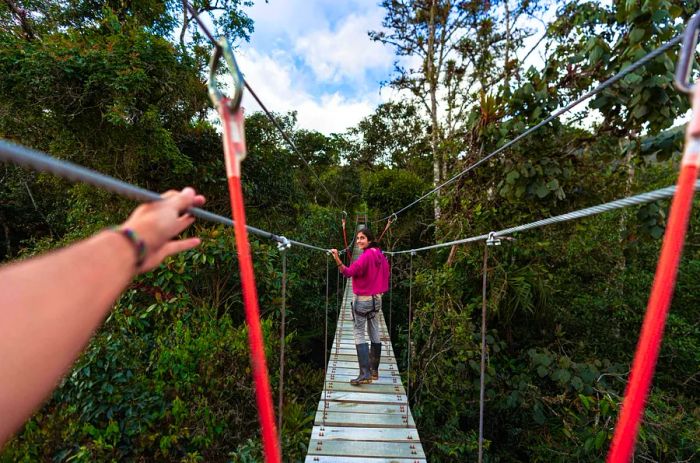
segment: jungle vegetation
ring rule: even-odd
[[[333,205],[305,165],[262,113],[247,114],[244,183],[249,223],[298,240],[339,247],[341,210],[381,217],[404,206],[679,33],[700,4],[697,0],[615,0],[608,2],[565,0],[383,0],[384,28],[369,35],[421,65],[397,69],[390,84],[407,97],[381,105],[355,127],[330,135],[297,127],[295,112],[275,115],[339,203]],[[191,232],[203,237],[203,246],[175,257],[131,283],[82,356],[42,408],[0,452],[0,462],[92,462],[96,461],[249,462],[261,460],[233,230],[199,221]],[[207,196],[209,211],[230,214],[219,131],[206,90],[207,44],[177,0],[3,0],[0,9],[0,136],[156,191],[193,185]],[[488,267],[488,357],[485,424],[486,462],[603,462],[623,394],[665,226],[668,201],[660,202],[519,234],[491,252]],[[405,249],[484,233],[674,184],[683,143],[682,118],[689,110],[688,100],[672,87],[675,47],[561,118],[399,216],[383,240],[383,249]],[[393,257],[392,338],[402,372],[411,354],[411,407],[430,462],[475,461],[477,447],[483,242],[419,254],[414,259],[412,345],[407,346],[409,256]],[[664,341],[636,450],[636,462],[691,462],[700,457],[700,216],[696,200]],[[135,204],[99,190],[4,164],[0,168],[0,258],[4,262],[25,258],[70,243],[123,220]],[[323,381],[323,329],[327,256],[294,248],[288,254],[287,346],[283,437],[284,461],[303,461]],[[281,257],[273,242],[252,240],[273,391],[279,387]],[[247,0],[194,1],[200,11],[216,13],[216,29],[242,47],[254,31]],[[530,25],[555,8],[539,42],[542,66],[524,66],[525,39],[536,32]],[[331,301],[336,301],[337,275],[331,271]],[[338,309],[331,303],[331,324]]]

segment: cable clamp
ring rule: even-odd
[[[486,241],[486,245],[489,246],[499,246],[502,244],[500,238],[496,236],[495,231],[494,233],[493,231],[489,233]]]
[[[280,235],[280,239],[277,243],[278,251],[282,252],[286,251],[291,248],[291,242],[285,237]]]
[[[515,241],[515,238],[508,236],[496,236],[496,232],[490,232],[487,238],[486,242],[487,246],[500,246],[504,240],[507,241]]]

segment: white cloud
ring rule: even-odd
[[[306,129],[319,131],[324,133],[341,132],[356,124],[364,117],[371,113],[381,101],[378,93],[368,95],[364,94],[358,98],[348,97],[338,92],[313,94],[305,88],[304,71],[294,64],[289,58],[279,54],[273,56],[262,54],[253,50],[238,53],[238,61],[245,74],[246,79],[259,97],[270,111],[279,112],[297,111],[299,126]],[[262,109],[246,91],[242,103],[248,112]]]
[[[318,29],[300,37],[295,41],[294,49],[302,58],[307,66],[312,69],[317,79],[326,81],[339,82],[343,80],[362,81],[365,77],[367,71],[371,69],[385,69],[390,71],[394,56],[391,50],[380,43],[371,41],[367,33],[371,30],[380,29],[383,13],[381,9],[376,8],[363,15],[351,14],[338,23],[334,29]]]
[[[392,48],[371,41],[367,34],[369,30],[379,29],[385,12],[378,4],[378,0],[348,0],[341,2],[334,0],[272,0],[268,3],[258,0],[248,12],[256,24],[250,43],[240,43],[235,53],[246,79],[269,110],[279,113],[297,111],[298,127],[325,133],[343,132],[373,112],[377,105],[389,100],[396,93],[391,89],[380,89],[380,81],[390,79],[394,57]],[[249,113],[260,109],[254,99],[245,91],[243,105]]]

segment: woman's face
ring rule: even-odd
[[[362,250],[366,249],[369,244],[369,241],[367,237],[362,233],[358,233],[356,237],[356,240],[358,248]]]

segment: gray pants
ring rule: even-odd
[[[371,308],[373,303],[372,301],[359,301],[354,297],[353,304],[353,310],[354,322],[353,331],[355,344],[365,344],[365,325],[367,325],[367,329],[369,333],[370,341],[373,343],[380,343],[379,322],[378,316],[382,307],[381,296],[374,297],[374,305],[378,312],[372,314],[368,317],[360,314],[355,310],[359,307],[366,307]]]

